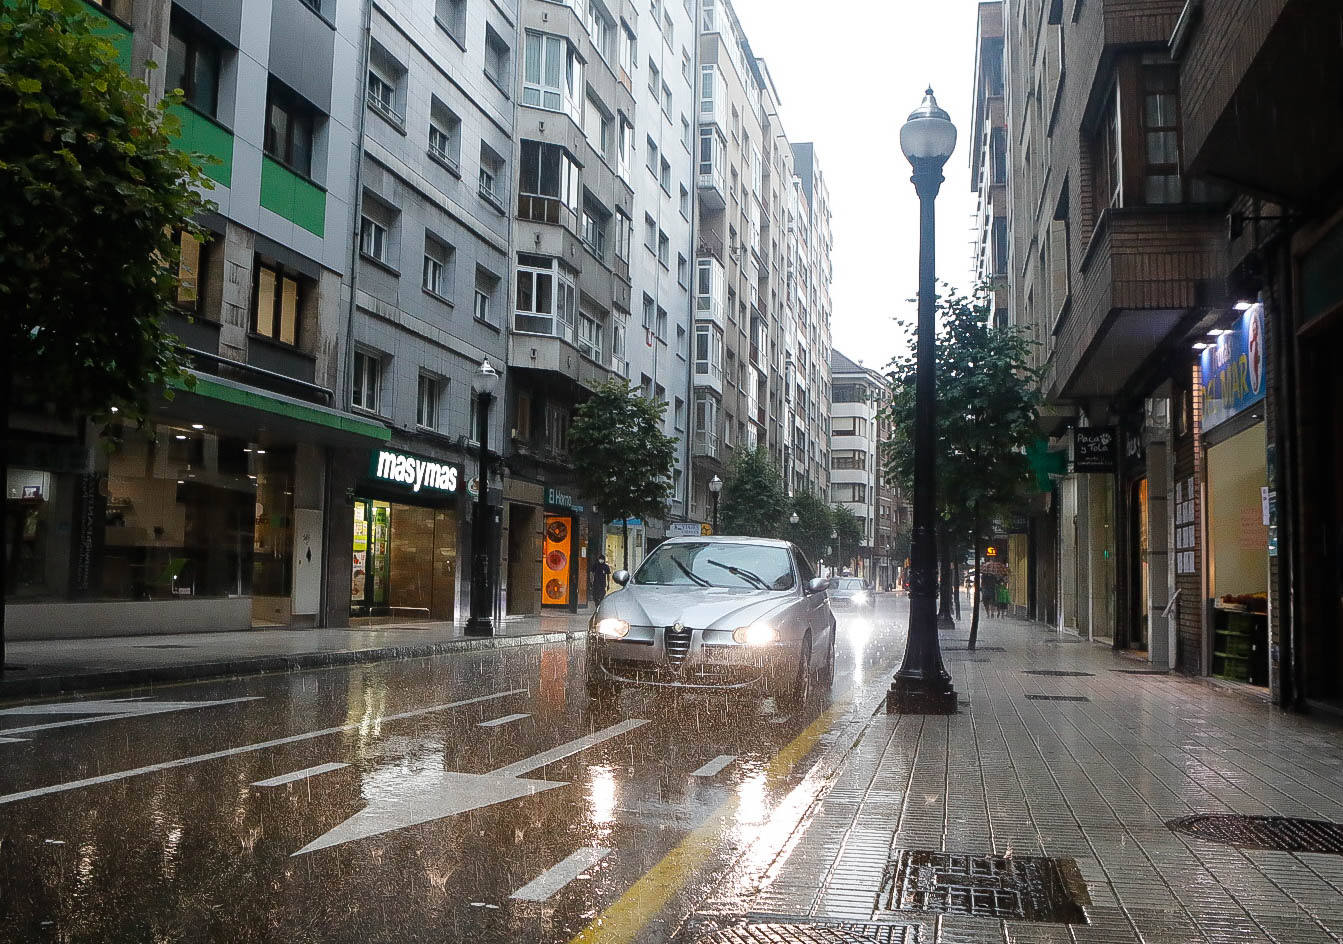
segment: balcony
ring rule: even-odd
[[[707,458],[717,460],[721,458],[721,442],[716,433],[705,431],[695,431],[692,442],[692,457]]]
[[[725,274],[722,262],[711,256],[702,256],[697,260],[696,281],[696,320],[711,322],[721,329],[726,330],[724,318]]]
[[[721,366],[703,361],[695,361],[694,387],[701,388],[712,390],[721,396],[723,392],[723,372]]]
[[[697,187],[701,204],[707,210],[722,210],[726,205],[728,191],[726,183],[726,138],[715,125],[701,124],[700,128],[697,167]]]

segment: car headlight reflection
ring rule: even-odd
[[[869,597],[867,593],[863,591],[859,591],[853,595],[853,602],[857,605],[866,605],[869,601]]]
[[[777,630],[765,623],[754,623],[747,626],[740,627],[733,632],[733,640],[740,644],[750,646],[764,646],[769,645],[777,641],[779,637]]]
[[[598,635],[610,639],[621,639],[629,633],[630,625],[628,621],[613,617],[609,617],[596,621],[595,630]]]

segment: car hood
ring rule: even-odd
[[[636,585],[632,584],[606,598],[600,608],[599,617],[617,617],[628,621],[631,625],[666,626],[679,621],[689,628],[732,630],[767,616],[794,597],[791,591],[765,591],[735,588]]]

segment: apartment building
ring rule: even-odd
[[[162,97],[165,85],[183,88],[187,100],[178,108],[182,147],[209,155],[215,208],[198,221],[212,238],[202,243],[183,235],[179,312],[169,323],[186,346],[196,386],[156,403],[146,429],[122,429],[123,443],[109,454],[91,424],[61,424],[18,410],[11,416],[6,511],[21,536],[16,558],[25,562],[6,598],[9,638],[248,628],[260,624],[309,624],[324,620],[324,570],[342,570],[348,584],[350,559],[328,560],[324,539],[345,496],[333,490],[329,463],[355,449],[366,457],[392,435],[383,421],[346,414],[341,389],[349,312],[341,287],[350,270],[351,194],[358,117],[361,5],[330,0],[241,0],[237,2],[105,0],[86,4],[132,74],[147,78],[152,98]]]
[[[333,511],[330,557],[348,565],[327,591],[334,611],[341,600],[356,623],[386,619],[464,619],[468,615],[474,503],[469,493],[479,481],[477,420],[473,378],[484,360],[503,373],[510,316],[510,195],[514,169],[511,49],[515,43],[517,13],[510,3],[388,1],[365,4],[359,51],[362,81],[356,90],[359,163],[353,176],[351,202],[358,208],[348,279],[349,331],[341,404],[353,414],[384,422],[393,435],[377,452],[453,469],[448,487],[401,482],[365,453],[351,452],[332,466],[333,480],[354,498]],[[489,443],[498,450],[506,427],[504,409],[491,410]]]
[[[779,97],[763,60],[754,56],[730,3],[704,0],[700,9],[697,167],[696,287],[693,389],[691,518],[705,520],[709,513],[708,481],[723,474],[737,449],[768,448],[791,492],[801,488],[821,495],[828,486],[829,249],[829,212],[824,181],[808,147],[805,179],[797,174],[794,151],[779,119]]]
[[[881,412],[889,393],[885,379],[878,371],[865,367],[836,350],[831,355],[830,489],[828,501],[853,513],[861,529],[862,543],[856,548],[837,548],[839,566],[851,568],[854,574],[876,581],[881,577],[892,579],[889,559],[878,560],[878,532],[890,534],[893,509],[880,495],[881,474],[880,433],[882,426]]]

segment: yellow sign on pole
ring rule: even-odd
[[[713,533],[713,527],[709,524],[701,524],[701,536],[711,536]]]

